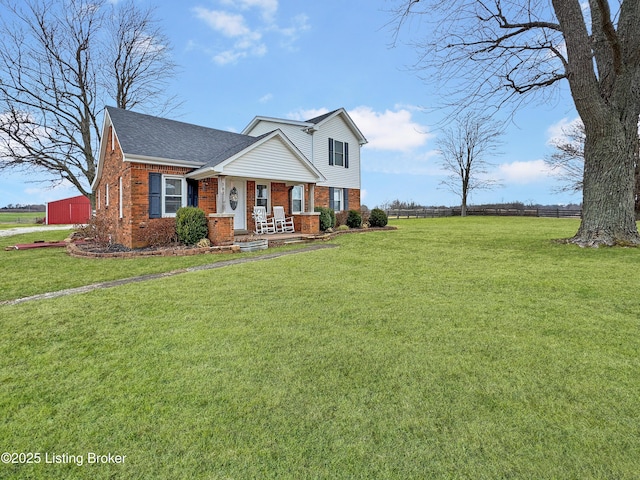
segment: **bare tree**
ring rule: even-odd
[[[94,204],[94,197],[90,187],[95,175],[96,157],[101,131],[99,121],[104,105],[110,103],[125,109],[135,107],[156,109],[164,106],[166,84],[175,72],[175,65],[171,58],[167,40],[155,23],[152,10],[140,10],[132,0],[116,5],[105,0],[0,0],[0,157],[0,169],[14,168],[26,170],[33,175],[43,171],[52,184],[69,181]]]
[[[556,150],[544,159],[546,165],[556,172],[558,177],[564,183],[556,190],[559,192],[581,192],[582,186],[584,167],[584,150],[585,134],[584,125],[579,120],[562,129],[563,137],[551,139],[551,144]]]
[[[433,0],[400,0],[396,11],[399,26],[416,19],[425,37],[415,44],[420,48],[420,60],[417,67],[427,69],[433,78],[453,88],[456,105],[471,103],[499,106],[508,101],[522,102],[534,98],[531,94],[552,95],[558,91],[550,88],[564,81],[568,82],[574,103],[585,127],[585,165],[583,179],[583,218],[578,231],[571,242],[590,246],[640,243],[634,212],[634,174],[638,156],[637,128],[640,110],[640,3],[636,0],[459,0],[444,2]]]
[[[559,187],[558,192],[580,192],[583,187],[584,157],[585,131],[584,126],[578,118],[578,121],[571,124],[567,127],[562,129],[564,136],[563,138],[553,139],[551,143],[556,149],[551,155],[545,158],[545,162],[549,167],[558,172],[558,177],[565,182]],[[636,218],[640,218],[640,165],[636,164],[634,173],[635,179],[634,198],[635,212]]]
[[[490,189],[500,185],[499,181],[488,177],[488,167],[492,165],[490,158],[498,153],[498,148],[501,144],[502,129],[498,123],[487,118],[474,115],[473,113],[467,112],[455,120],[453,125],[445,129],[443,133],[436,142],[442,159],[441,165],[450,175],[440,183],[461,199],[461,216],[466,216],[468,200],[472,191],[484,189]]]

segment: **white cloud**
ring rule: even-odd
[[[548,127],[547,132],[547,145],[554,146],[552,145],[569,142],[568,141],[566,133],[574,129],[578,125],[582,125],[582,120],[578,117],[571,119],[565,117]]]
[[[351,117],[368,141],[367,149],[404,152],[410,152],[426,145],[427,141],[434,137],[428,131],[428,127],[420,124],[413,120],[411,108],[405,106],[401,107],[397,106],[395,111],[387,109],[383,112],[377,112],[367,106],[360,106],[348,111]],[[331,110],[325,108],[300,110],[287,114],[290,119],[304,121],[327,113]]]
[[[434,136],[428,132],[428,127],[417,123],[412,117],[412,112],[406,108],[400,108],[394,111],[388,109],[383,112],[376,112],[371,107],[361,106],[349,111],[350,115],[369,142],[367,147],[372,149],[407,152],[424,146]]]
[[[253,8],[257,8],[262,11],[263,18],[268,21],[272,21],[278,9],[278,0],[222,0],[220,4],[232,7],[239,8],[243,10],[248,10]]]
[[[308,15],[300,14],[293,17],[291,26],[286,28],[282,28],[275,26],[270,30],[279,33],[283,38],[281,42],[282,46],[291,50],[294,50],[294,45],[295,43],[303,32],[310,30],[309,19]]]
[[[412,117],[413,111],[419,111],[417,107],[396,105],[394,110],[386,110],[379,112],[368,106],[360,106],[347,112],[369,142],[362,151],[362,168],[367,171],[380,173],[426,175],[443,175],[442,170],[434,160],[438,152],[433,149],[426,150],[428,142],[434,135],[428,132],[428,127],[415,121]],[[293,120],[304,121],[328,113],[329,109],[324,107],[315,109],[303,109],[288,113],[286,117]]]
[[[259,103],[266,103],[272,100],[274,96],[270,93],[266,94],[259,99]]]
[[[554,177],[557,173],[552,170],[542,159],[530,161],[516,161],[509,163],[505,163],[498,166],[499,174],[504,184],[528,184],[547,180],[551,177]]]
[[[329,112],[330,110],[323,107],[318,109],[303,109],[288,113],[285,117],[292,120],[305,121],[317,117]]]
[[[292,27],[282,28],[277,24],[276,19],[279,5],[277,0],[219,0],[219,4],[223,6],[225,10],[216,10],[198,6],[192,9],[195,17],[202,21],[216,33],[228,39],[234,39],[233,45],[224,45],[221,49],[216,47],[216,53],[212,55],[213,60],[220,65],[224,65],[237,62],[241,59],[249,57],[260,57],[267,54],[268,48],[265,37],[280,36],[282,47],[291,48],[302,32],[309,30],[308,19],[307,15],[297,15],[292,18]],[[196,46],[202,42],[190,40],[190,47]],[[205,53],[209,50],[205,48],[201,48]]]
[[[209,10],[202,7],[195,7],[193,10],[197,17],[205,22],[214,30],[228,37],[248,36],[250,37],[255,35],[247,26],[245,22],[245,18],[239,14],[233,14],[223,11]]]

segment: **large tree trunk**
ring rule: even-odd
[[[632,127],[623,125],[611,115],[606,121],[594,122],[586,121],[585,162],[583,185],[583,218],[577,233],[571,241],[582,246],[617,245],[636,245],[640,243],[635,217],[635,171],[637,159],[637,123]]]
[[[634,176],[638,153],[638,120],[640,113],[640,64],[638,52],[640,12],[640,4],[637,0],[622,3],[616,31],[607,0],[589,0],[591,19],[591,36],[586,26],[582,5],[576,0],[551,0],[563,32],[567,49],[567,77],[574,101],[585,127],[585,136],[583,198],[583,220],[572,242],[583,246],[616,245],[639,245],[640,239],[635,221]]]

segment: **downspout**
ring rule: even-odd
[[[314,126],[310,126],[304,129],[303,130],[303,131],[311,136],[311,158],[309,159],[314,166],[315,164],[315,160],[314,155],[315,157],[314,138],[314,134],[317,130]]]

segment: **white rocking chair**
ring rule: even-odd
[[[293,233],[295,230],[293,217],[286,217],[284,207],[280,206],[274,206],[273,209],[274,216],[273,217],[275,225],[276,232],[285,233]]]
[[[273,218],[267,218],[266,208],[262,206],[255,206],[253,211],[253,215],[255,224],[255,234],[272,234],[276,232],[275,224]]]

